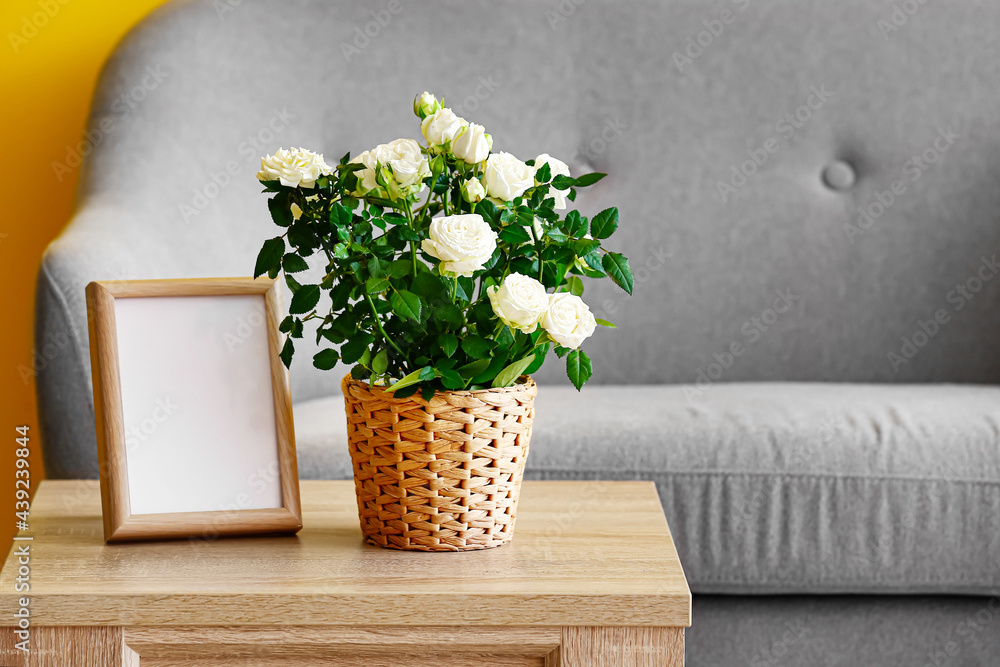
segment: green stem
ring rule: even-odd
[[[541,250],[539,246],[539,240],[536,233],[534,224],[532,224],[530,228],[532,237],[534,242],[536,253],[539,265],[538,272],[538,281],[542,282],[543,265],[541,255]]]
[[[412,266],[413,276],[417,276],[417,255],[415,241],[410,241],[410,250]],[[410,203],[407,199],[405,202],[405,210],[407,217],[410,230],[415,232],[414,217]]]
[[[402,358],[409,362],[408,358],[405,354],[388,335],[383,328],[375,305],[370,296],[366,292],[365,299],[370,307],[378,330],[387,343],[393,347],[399,354]]]

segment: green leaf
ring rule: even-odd
[[[596,272],[601,276],[605,275],[605,271],[602,263],[602,259],[599,253],[596,250],[584,256],[584,261],[590,268],[592,270]]]
[[[572,210],[566,216],[564,225],[569,234],[575,237],[583,236],[587,228],[587,222],[586,218],[582,217],[578,210]]]
[[[566,280],[566,285],[569,289],[570,293],[576,296],[582,296],[584,289],[583,280],[577,276],[571,276]]]
[[[283,192],[268,200],[268,206],[272,219],[277,226],[287,227],[293,222],[294,218],[290,208],[290,204],[287,192]]]
[[[475,377],[482,373],[490,365],[491,359],[479,359],[477,360],[466,364],[456,369],[462,377],[470,379]]]
[[[294,345],[291,339],[287,337],[280,354],[281,359],[286,368],[290,368],[290,366],[294,352]]]
[[[461,346],[468,356],[473,359],[480,359],[486,357],[492,348],[491,342],[479,336],[471,335],[462,339]]]
[[[585,353],[580,350],[572,350],[567,357],[567,374],[572,383],[579,391],[592,375],[592,365],[590,360]]]
[[[561,358],[565,357],[572,349],[556,345],[555,350],[554,350],[557,356]]]
[[[374,374],[379,375],[384,375],[388,367],[388,355],[387,350],[383,349],[375,355],[371,363],[371,368]]]
[[[407,375],[386,389],[389,392],[393,392],[418,383],[424,380],[425,371],[430,370],[431,377],[434,377],[433,368],[426,366]]]
[[[476,205],[476,213],[480,214],[485,220],[487,222],[495,225],[499,224],[500,216],[499,212],[494,204],[488,200],[484,200]]]
[[[393,394],[395,398],[406,398],[413,395],[417,393],[420,388],[419,384],[415,384],[410,386],[404,387],[398,390]]]
[[[551,344],[545,343],[534,353],[534,360],[529,367],[525,370],[524,374],[529,375],[539,370],[543,364]]]
[[[512,385],[522,374],[527,367],[536,359],[533,353],[521,359],[514,362],[506,367],[497,375],[492,384],[493,388],[506,387]]]
[[[436,373],[434,369],[430,366],[426,366],[419,370],[419,376],[421,380],[427,381],[436,378]]]
[[[324,349],[313,356],[313,366],[321,370],[330,370],[335,367],[339,359],[339,355],[335,350],[329,349]]]
[[[596,239],[605,239],[611,236],[617,229],[619,222],[619,214],[617,208],[613,207],[604,210],[599,213],[592,219],[590,227],[591,235]]]
[[[307,270],[309,267],[305,260],[296,254],[288,253],[284,255],[282,264],[285,272],[288,273],[295,273]]]
[[[596,318],[596,322],[598,325],[612,328],[616,328],[616,325],[613,323],[604,319]]]
[[[633,293],[634,281],[633,275],[627,258],[623,254],[612,252],[607,252],[602,259],[602,266],[612,280],[630,295]]]
[[[546,231],[546,236],[555,242],[561,244],[566,243],[569,239],[568,235],[564,232],[556,228],[552,228]]]
[[[451,357],[455,352],[459,346],[459,342],[456,336],[452,334],[443,334],[438,337],[438,343],[445,355]]]
[[[575,179],[575,183],[576,187],[586,187],[598,182],[604,178],[607,174],[594,172],[596,173],[585,174]]]
[[[436,276],[428,271],[423,271],[418,274],[411,283],[411,289],[418,295],[428,300],[432,300],[445,291],[445,287],[440,278]]]
[[[389,274],[394,278],[398,279],[411,274],[412,272],[412,264],[410,260],[404,260],[403,259],[392,261],[389,267]]]
[[[442,385],[447,389],[455,390],[464,389],[466,385],[465,381],[457,371],[449,369],[438,369],[438,373],[441,379]]]
[[[282,321],[279,326],[279,331],[282,333],[287,333],[291,331],[294,323],[295,318],[290,315],[285,317]]]
[[[422,310],[422,301],[417,295],[405,290],[399,290],[394,292],[390,300],[391,306],[394,313],[403,318],[419,321]]]
[[[389,282],[387,278],[375,277],[367,279],[365,286],[367,293],[372,294],[378,294],[386,291],[389,287]]]
[[[359,360],[368,349],[368,345],[374,341],[374,337],[368,333],[363,331],[357,333],[341,346],[340,352],[342,361],[346,364],[352,364]]]
[[[334,226],[345,227],[350,227],[353,217],[352,212],[340,203],[335,203],[331,205],[330,214],[330,221]]]
[[[307,313],[313,309],[318,303],[320,296],[320,287],[317,285],[303,285],[295,293],[292,297],[289,307],[289,314],[302,314]]]
[[[535,175],[535,180],[539,183],[547,183],[551,178],[551,168],[548,162],[543,165],[539,167]]]
[[[552,187],[559,190],[563,190],[575,186],[577,183],[577,179],[562,175],[557,175],[552,182]]]
[[[532,241],[532,236],[524,227],[513,225],[502,228],[499,234],[500,239],[508,243],[516,245]]]
[[[285,242],[281,236],[265,241],[262,248],[257,257],[254,274],[255,278],[267,273],[280,266],[281,259],[285,249]]]

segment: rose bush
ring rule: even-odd
[[[257,176],[270,196],[268,207],[282,234],[263,243],[253,275],[283,276],[293,296],[279,330],[286,335],[281,357],[288,366],[307,323],[316,323],[315,340],[327,345],[312,358],[315,366],[326,371],[341,363],[351,366],[351,376],[385,386],[399,397],[419,391],[427,398],[435,391],[508,386],[542,366],[550,350],[565,358],[567,374],[578,389],[592,376],[592,363],[581,347],[599,325],[614,326],[595,318],[582,298],[586,279],[609,278],[631,295],[634,280],[626,257],[603,246],[619,226],[618,209],[604,209],[589,219],[569,207],[578,189],[598,182],[604,174],[573,176],[565,163],[544,153],[526,163],[506,152],[492,153],[493,140],[484,127],[461,118],[427,92],[417,96],[413,104],[426,147],[406,137],[342,159],[331,168],[319,154],[299,148],[264,157]],[[323,256],[324,275],[316,282],[299,281],[309,265],[305,259],[317,254]]]

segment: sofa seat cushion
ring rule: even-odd
[[[1000,590],[1000,388],[968,385],[896,385],[741,383],[703,386],[590,386],[580,393],[567,386],[541,386],[526,477],[530,479],[595,479],[594,503],[600,503],[599,480],[635,479],[655,481],[692,589],[695,593],[749,594],[810,593],[920,593],[989,594]],[[300,470],[303,478],[350,478],[341,396],[297,404],[295,414]]]

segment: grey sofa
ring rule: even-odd
[[[260,155],[289,144],[314,148],[332,158],[418,131],[408,101],[425,88],[494,133],[498,147],[525,158],[543,150],[568,162],[576,174],[595,169],[611,175],[577,201],[586,212],[619,204],[624,224],[617,236],[637,275],[634,298],[597,285],[585,297],[599,315],[620,324],[587,342],[596,377],[579,395],[564,384],[558,361],[543,370],[528,477],[537,479],[602,478],[655,480],[695,597],[689,666],[770,665],[1000,665],[1000,280],[995,280],[1000,249],[1000,4],[976,1],[802,0],[662,1],[560,0],[472,1],[195,0],[171,2],[140,25],[120,44],[101,77],[88,126],[101,134],[83,168],[77,213],[46,253],[38,282],[39,408],[47,470],[52,477],[94,477],[97,465],[83,286],[90,280],[246,275],[271,225],[254,176]],[[302,352],[291,370],[301,477],[349,477],[338,372],[321,374]]]

